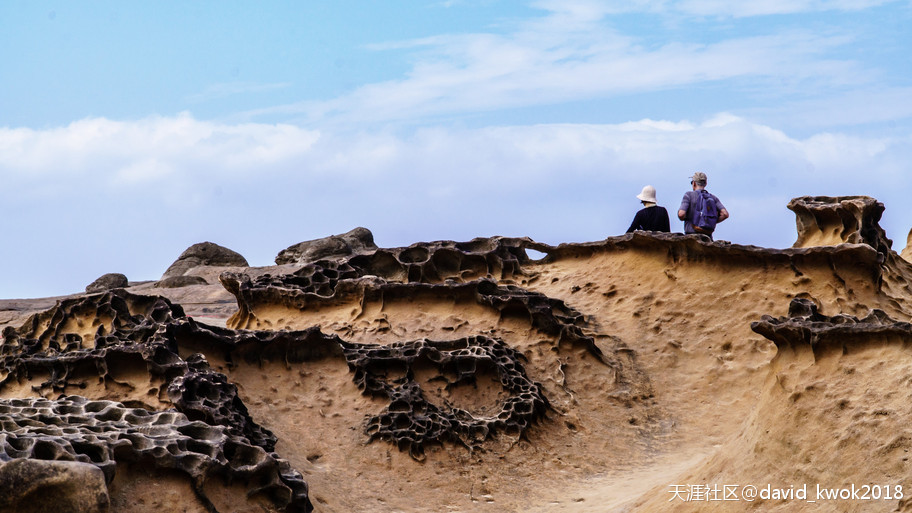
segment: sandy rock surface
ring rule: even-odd
[[[799,232],[795,248],[771,249],[736,245],[695,235],[634,233],[590,243],[549,246],[528,239],[499,237],[333,253],[330,241],[317,244],[329,256],[262,268],[217,264],[188,266],[179,276],[199,276],[207,282],[169,288],[151,281],[105,292],[44,299],[0,301],[0,326],[4,336],[0,382],[1,461],[74,461],[103,470],[108,511],[382,511],[912,511],[912,400],[912,264],[893,251],[878,223],[884,206],[868,197],[808,197],[792,200]],[[527,249],[548,255],[530,260]],[[855,485],[856,495],[839,496]]]

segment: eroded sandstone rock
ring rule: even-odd
[[[885,205],[873,198],[865,196],[846,196],[838,197],[816,196],[807,196],[792,199],[787,207],[795,212],[798,235],[794,248],[833,245],[847,243],[869,245],[880,253],[887,253],[893,244],[879,224]]]
[[[906,245],[900,254],[902,258],[908,262],[912,263],[912,231],[911,229],[907,237]]]
[[[470,337],[451,341],[421,340],[387,346],[378,346],[344,343],[345,355],[359,388],[365,393],[388,398],[390,404],[379,414],[369,419],[366,430],[371,440],[382,439],[395,443],[401,450],[408,449],[413,458],[421,459],[425,444],[453,441],[472,447],[478,446],[499,430],[519,436],[546,413],[548,402],[540,386],[527,377],[521,363],[522,356],[503,342],[485,337]],[[494,372],[507,395],[498,412],[492,415],[479,416],[462,409],[431,403],[415,378],[415,368],[421,365],[431,365],[438,373],[436,379],[444,382],[446,388],[475,384],[481,372],[488,369]],[[390,369],[398,369],[403,375],[391,380]]]
[[[775,318],[767,315],[762,316],[761,321],[751,322],[751,329],[775,343],[779,348],[791,348],[810,346],[816,355],[825,350],[835,347],[842,351],[854,343],[863,342],[893,340],[902,344],[912,343],[912,324],[895,320],[879,309],[874,309],[863,318],[842,314],[828,316],[820,314],[816,305],[811,299],[797,298],[791,301],[788,316]]]
[[[207,285],[208,283],[203,277],[199,276],[185,275],[173,276],[158,281],[155,285],[156,288],[177,288],[195,285]]]
[[[232,266],[249,267],[248,262],[241,254],[212,242],[202,242],[191,246],[183,252],[175,262],[171,264],[162,276],[162,280],[173,277],[185,275],[191,269],[202,266]]]
[[[239,310],[227,323],[235,328],[257,326],[257,312],[276,305],[304,311],[351,302],[357,304],[428,297],[448,302],[480,304],[498,313],[502,319],[518,319],[560,343],[580,346],[614,371],[618,383],[625,380],[622,358],[604,354],[587,331],[588,325],[583,315],[562,301],[511,284],[501,285],[497,282],[525,276],[522,264],[530,262],[525,248],[548,251],[552,248],[524,239],[494,238],[461,243],[449,241],[422,243],[405,248],[383,249],[349,258],[319,260],[305,265],[294,273],[280,276],[265,275],[254,278],[242,273],[224,272],[219,280],[238,300]],[[470,447],[481,445],[498,431],[521,435],[546,412],[549,403],[540,386],[524,375],[522,356],[500,340],[481,335],[447,340],[404,341],[389,345],[340,343],[359,388],[366,394],[387,398],[391,402],[385,410],[369,418],[366,429],[370,440],[386,440],[420,460],[427,444],[454,442]],[[503,402],[487,415],[476,415],[463,409],[428,400],[429,394],[415,378],[418,367],[431,371],[446,388],[475,383],[483,373],[492,373],[503,390]]]
[[[298,243],[280,252],[275,259],[276,265],[291,264],[306,264],[320,259],[346,257],[376,250],[378,246],[374,244],[372,233],[366,228],[358,227],[346,233]]]
[[[12,456],[0,454],[0,475],[0,511],[12,513],[104,513],[109,510],[110,502],[104,474],[96,465],[87,462],[40,459]],[[52,452],[56,447],[40,441],[38,436],[33,438],[23,431],[37,431],[35,424],[20,430],[11,430],[11,426],[26,422],[28,415],[17,415],[23,407],[0,403],[0,418],[4,419],[4,429],[0,433],[5,448],[10,446],[9,440],[15,440],[14,444],[19,448],[18,453],[27,453],[29,449],[42,453]],[[59,429],[60,423],[50,429]]]
[[[453,442],[475,448],[500,431],[520,436],[545,414],[548,404],[540,386],[528,377],[522,364],[523,356],[499,340],[481,336],[445,341],[418,340],[385,345],[351,343],[323,333],[315,327],[302,331],[251,331],[209,327],[194,332],[189,324],[176,328],[175,336],[178,341],[193,339],[227,355],[231,361],[261,362],[265,360],[277,360],[306,368],[308,362],[323,358],[335,358],[352,372],[352,380],[364,394],[386,399],[389,405],[368,418],[364,429],[369,441],[380,439],[391,443],[421,460],[426,445]],[[447,404],[434,402],[416,379],[418,368],[424,370],[433,369],[431,380],[445,387],[474,386],[483,373],[491,373],[503,389],[503,399],[486,407],[494,414],[480,415]],[[191,398],[206,397],[207,393],[200,393],[187,386],[171,387]],[[230,425],[239,421],[230,419],[212,419],[212,423]],[[182,412],[191,408],[188,402],[175,399]],[[240,402],[231,406],[234,411],[244,410]],[[211,415],[214,409],[202,411],[202,415]]]
[[[311,511],[306,485],[300,473],[275,454],[276,436],[253,421],[238,395],[236,386],[210,368],[204,355],[193,350],[207,347],[219,353],[252,340],[263,342],[276,334],[236,334],[227,330],[214,332],[184,316],[181,308],[160,297],[138,296],[119,289],[107,293],[61,301],[49,311],[34,316],[19,329],[6,328],[0,351],[0,390],[27,382],[41,398],[0,400],[0,457],[82,461],[101,468],[110,482],[118,462],[142,461],[156,469],[170,469],[186,473],[196,485],[199,499],[206,501],[205,484],[215,478],[249,483],[250,494],[265,495],[277,511]],[[119,402],[90,399],[77,395],[91,380],[118,386],[116,377],[124,368],[145,369],[150,389],[144,400],[135,400],[130,408]],[[297,334],[283,335],[297,341]]]
[[[388,406],[370,416],[363,427],[367,440],[383,439],[420,458],[427,443],[455,442],[475,448],[499,430],[521,435],[543,416],[548,403],[540,387],[525,375],[521,355],[498,340],[482,336],[446,341],[419,340],[386,346],[351,344],[314,328],[303,331],[238,331],[198,324],[163,297],[141,296],[118,289],[101,294],[68,299],[33,317],[18,329],[6,328],[0,352],[0,390],[24,382],[44,398],[0,400],[0,422],[5,427],[0,439],[0,457],[78,461],[98,466],[110,483],[120,462],[144,462],[154,469],[176,469],[189,476],[200,499],[206,501],[205,484],[216,478],[250,483],[252,493],[267,495],[279,511],[310,511],[307,486],[301,475],[275,453],[276,436],[254,422],[229,377],[211,369],[203,353],[214,354],[228,362],[274,360],[300,366],[315,358],[335,358],[352,372],[352,378],[365,394],[387,398]],[[534,293],[501,287],[489,281],[462,283],[458,293],[477,295],[506,315],[525,315],[541,329],[572,340],[588,340],[576,325],[582,318],[563,304]],[[471,386],[481,374],[494,376],[503,389],[501,401],[488,406],[496,415],[479,415],[445,403],[430,401],[410,374],[416,366],[433,367],[447,386]],[[131,405],[77,395],[88,381],[108,382],[122,367],[145,368],[152,388],[146,401],[132,401]],[[441,284],[388,284],[404,286],[446,287]],[[404,382],[391,378],[399,369],[405,369]]]
[[[582,334],[585,321],[581,314],[558,300],[511,285],[498,285],[495,280],[506,280],[524,274],[522,264],[531,262],[524,249],[528,248],[548,252],[554,248],[523,238],[494,237],[462,243],[447,241],[415,244],[406,248],[380,249],[372,253],[341,260],[322,260],[308,264],[292,274],[279,276],[265,275],[253,279],[243,273],[225,272],[219,278],[225,288],[238,299],[238,311],[228,321],[229,327],[246,328],[255,324],[257,308],[278,304],[302,310],[315,306],[337,304],[356,298],[371,300],[408,297],[424,293],[446,297],[458,297],[494,308],[504,317],[527,318],[533,327],[564,340],[582,343],[597,355],[602,356],[591,337]]]
[[[129,284],[127,277],[123,274],[117,273],[109,273],[100,277],[87,286],[86,285],[85,293],[94,293],[101,292],[117,288],[126,288]]]

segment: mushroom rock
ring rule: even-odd
[[[834,245],[846,243],[857,244],[868,244],[880,253],[888,254],[892,244],[879,224],[884,208],[884,204],[869,196],[843,196],[839,197],[817,196],[806,196],[792,199],[787,207],[795,212],[798,238],[793,247],[797,248]]]

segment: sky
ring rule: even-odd
[[[0,4],[0,230],[0,298],[45,297],[79,292],[103,273],[120,272],[133,281],[156,280],[189,245],[208,240],[242,253],[253,266],[271,265],[282,248],[364,225],[382,248],[421,242],[495,236],[528,237],[549,244],[595,241],[624,233],[640,205],[635,196],[649,183],[672,216],[672,230],[683,231],[674,215],[694,171],[702,171],[732,217],[718,227],[715,239],[772,248],[790,247],[796,239],[795,216],[785,205],[798,196],[869,195],[886,205],[881,223],[900,251],[912,225],[912,8],[911,0],[385,0],[81,2],[3,0]]]

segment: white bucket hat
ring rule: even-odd
[[[645,202],[656,203],[656,191],[654,187],[650,185],[646,185],[642,190],[640,194],[635,197],[640,200]]]

